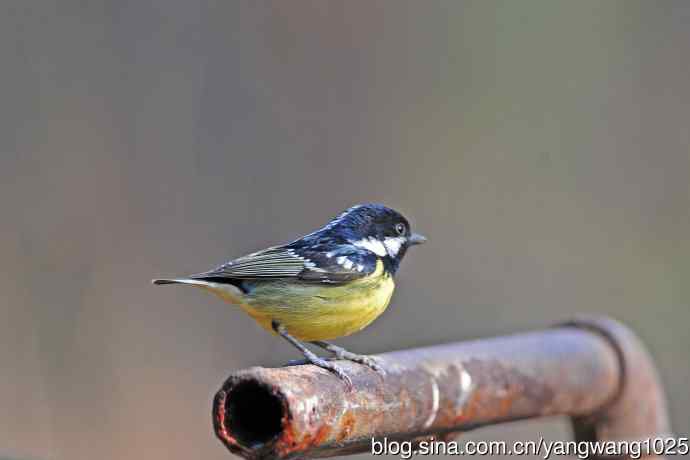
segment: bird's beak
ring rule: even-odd
[[[409,246],[410,245],[416,245],[424,243],[427,241],[427,238],[422,235],[416,233],[412,233],[408,239]]]

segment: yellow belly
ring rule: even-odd
[[[292,336],[305,341],[326,340],[349,335],[362,329],[368,325],[382,313],[388,305],[394,289],[394,282],[391,276],[384,272],[382,264],[380,260],[374,273],[363,279],[342,285],[329,285],[310,283],[286,285],[284,281],[273,281],[257,286],[251,294],[241,299],[240,306],[264,328],[272,333],[271,321],[275,320],[282,324]]]

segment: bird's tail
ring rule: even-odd
[[[201,286],[207,286],[210,284],[206,281],[197,279],[183,278],[178,278],[174,279],[153,279],[151,283],[156,285],[179,284],[185,284]]]
[[[216,283],[212,281],[202,279],[198,279],[191,277],[193,278],[156,279],[152,280],[152,283],[156,285],[162,285],[177,284],[190,285],[207,290],[217,295],[226,301],[232,304],[242,304],[242,291],[237,287],[231,284],[220,283]]]

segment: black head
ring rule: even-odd
[[[373,252],[383,259],[388,271],[394,273],[409,247],[426,241],[426,238],[418,234],[412,233],[408,220],[400,213],[383,205],[370,203],[353,206],[334,219],[322,229],[332,237],[345,240],[341,243],[351,244],[365,248]]]

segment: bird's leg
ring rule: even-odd
[[[368,366],[369,367],[381,375],[385,375],[385,371],[375,359],[369,356],[356,354],[349,351],[339,346],[323,341],[312,341],[311,343],[332,353],[338,359],[347,360]]]
[[[307,361],[312,364],[332,372],[345,382],[350,390],[353,386],[350,377],[338,366],[334,363],[330,362],[319,357],[311,351],[301,342],[288,333],[285,327],[276,321],[272,321],[271,325],[274,331],[303,353]]]

